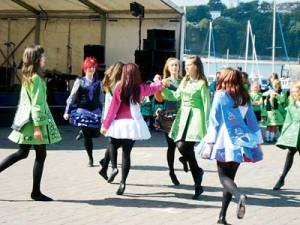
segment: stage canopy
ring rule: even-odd
[[[45,48],[47,56],[47,68],[53,70],[58,70],[64,72],[70,72],[74,74],[81,74],[81,65],[83,58],[83,49],[85,45],[101,45],[105,46],[105,64],[108,66],[117,61],[134,62],[134,53],[138,48],[139,19],[131,15],[129,8],[130,3],[134,1],[144,6],[145,10],[145,16],[142,23],[141,35],[142,41],[147,37],[147,30],[152,29],[162,29],[175,30],[176,34],[176,53],[177,57],[182,57],[183,47],[183,42],[184,10],[176,5],[170,0],[0,0],[0,66],[13,65],[12,60],[15,60],[17,65],[21,60],[22,54],[25,47],[32,44],[40,44]],[[14,43],[13,47],[10,43]]]
[[[102,14],[129,12],[129,4],[134,1],[130,0],[50,0],[52,1],[44,0],[0,0],[0,13],[1,17],[10,17],[27,16],[31,14],[38,14],[42,16],[48,15],[49,16],[53,16],[59,14],[68,14],[81,13],[93,15]],[[146,13],[153,12],[170,12],[183,13],[183,10],[177,6],[170,0],[135,0],[139,3],[145,7]]]

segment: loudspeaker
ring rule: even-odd
[[[157,40],[158,39],[170,39],[175,41],[175,30],[171,30],[155,29],[149,29],[151,30],[147,30],[147,39]]]
[[[105,64],[105,47],[102,45],[84,45],[84,59],[91,56],[96,58],[99,65],[100,64]]]
[[[98,63],[98,67],[95,73],[96,73],[95,76],[96,78],[102,80],[104,76],[105,66],[106,68],[105,61],[105,47],[102,45],[85,45],[84,48],[84,59],[87,57],[95,57]]]
[[[168,58],[172,57],[176,57],[175,44],[175,30],[169,30],[154,29],[150,30],[147,30],[147,39],[143,40],[143,50],[139,50],[135,51],[135,62],[140,68],[142,78],[145,82],[148,80],[152,80],[155,74],[162,74],[165,63]]]
[[[0,87],[4,87],[6,88],[11,87],[13,79],[13,76],[15,76],[14,68],[10,67],[0,67]]]
[[[175,51],[171,51],[155,50],[157,51],[151,50],[138,50],[136,51],[135,52],[135,63],[139,66],[141,73],[143,81],[145,81],[152,80],[155,74],[162,74],[164,66],[165,63],[168,58],[177,56]]]
[[[130,2],[130,11],[132,15],[136,17],[141,16],[143,19],[144,17],[144,6],[136,2],[132,2],[131,4]]]
[[[146,50],[175,50],[175,40],[169,39],[171,40],[165,39],[160,39],[156,40],[150,39],[143,39],[143,49]]]

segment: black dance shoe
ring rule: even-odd
[[[101,176],[106,180],[108,180],[107,171],[108,170],[102,169],[98,172],[100,176]]]
[[[124,192],[126,187],[125,183],[120,183],[120,185],[116,193],[118,195],[123,195]]]
[[[203,192],[203,190],[202,186],[196,186],[195,189],[195,193],[193,197],[192,198],[192,199],[197,200],[201,199],[200,198],[200,196]]]
[[[91,159],[93,158],[89,159],[88,165],[89,167],[93,167],[93,159]]]
[[[225,220],[227,219],[223,216],[220,216],[217,222],[217,224],[231,225]]]
[[[118,173],[119,172],[117,168],[113,169],[111,174],[107,181],[108,183],[112,183],[115,177]]]
[[[243,194],[242,194],[239,199],[237,207],[237,217],[238,219],[242,219],[244,217],[246,210],[246,204],[247,196]]]
[[[77,142],[78,141],[83,138],[83,134],[82,130],[80,130],[77,135],[76,138]]]
[[[31,199],[33,199],[35,201],[53,201],[53,199],[41,193],[36,194],[32,193],[31,194]]]
[[[187,162],[183,156],[182,156],[178,158],[180,159],[179,160],[183,165],[183,170],[186,172],[190,171],[189,170]]]
[[[284,185],[284,180],[280,179],[279,179],[273,188],[273,190],[277,190],[276,191],[281,189]]]
[[[173,184],[177,186],[178,185],[180,185],[180,183],[177,178],[174,172],[170,172],[169,175],[171,179]]]

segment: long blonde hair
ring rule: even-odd
[[[295,104],[296,101],[300,101],[300,83],[299,81],[297,82],[292,86],[290,90],[291,90],[289,98],[291,104]]]
[[[105,71],[103,80],[102,82],[104,91],[107,92],[112,91],[113,88],[118,81],[120,81],[122,73],[122,69],[124,65],[124,63],[120,62],[118,62],[112,65]]]
[[[171,57],[169,58],[168,58],[164,66],[163,73],[163,78],[165,79],[171,76],[171,74],[169,70],[169,64],[174,61],[176,61],[178,65],[179,68],[178,69],[180,68],[179,61],[177,58]],[[175,77],[176,81],[179,77],[179,70]]]
[[[28,46],[24,51],[22,61],[23,65],[22,66],[22,84],[24,85],[28,85],[31,81],[32,83],[32,77],[35,73],[36,74],[40,75],[40,60],[44,52],[44,50],[41,46],[37,45],[35,46]]]
[[[196,78],[198,80],[204,80],[207,86],[208,86],[208,82],[206,77],[204,73],[204,70],[202,62],[199,56],[193,55],[191,56],[190,56],[185,60],[192,60],[192,62],[195,66],[196,64],[197,69],[197,73]],[[186,75],[183,80],[183,86],[185,87],[187,83],[190,79],[190,75],[186,74]]]

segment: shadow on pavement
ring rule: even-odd
[[[75,138],[78,133],[79,129],[77,127],[73,127],[69,125],[65,125],[63,126],[59,126],[60,133],[62,137],[62,141],[56,144],[47,145],[47,150],[84,150],[84,144],[82,138],[80,141],[76,141]],[[136,141],[134,147],[161,147],[166,148],[167,145],[163,133],[155,131],[151,132],[152,138],[148,140],[140,141]],[[11,131],[11,128],[7,127],[0,127],[0,144],[1,148],[8,149],[17,149],[18,146],[7,138]],[[99,138],[94,138],[93,141],[95,150],[100,149],[106,149],[108,144],[108,139],[102,136]]]

